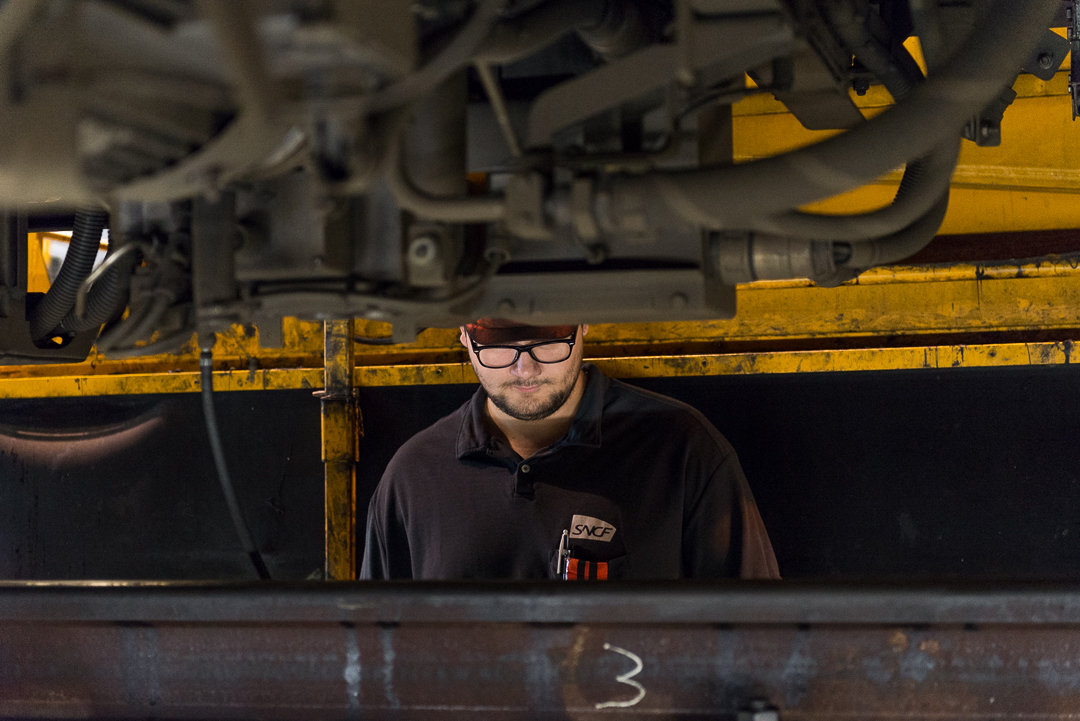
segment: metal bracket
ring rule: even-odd
[[[1010,85],[981,112],[970,119],[963,129],[963,137],[974,142],[981,147],[996,147],[1001,145],[1001,122],[1005,111],[1015,99],[1017,95]]]

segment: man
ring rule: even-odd
[[[771,544],[735,454],[725,439],[700,413],[681,402],[610,379],[582,359],[587,325],[534,327],[497,319],[482,319],[462,328],[460,339],[467,349],[481,386],[469,402],[408,441],[395,453],[370,503],[361,579],[434,579],[619,578],[652,579],[737,577],[780,578]]]

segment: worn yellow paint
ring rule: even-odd
[[[1075,261],[1052,259],[1042,263],[998,266],[894,267],[875,269],[835,289],[820,288],[805,280],[756,282],[738,287],[738,315],[731,320],[593,325],[587,337],[586,352],[594,356],[609,355],[622,346],[634,346],[639,353],[643,348],[707,343],[764,341],[815,338],[843,338],[1016,330],[1080,328],[1080,270]],[[458,352],[458,359],[465,359],[454,329],[429,329],[413,345],[372,347],[356,358],[359,366],[384,366],[379,358],[394,357],[396,362],[423,362],[425,356]],[[428,382],[426,377],[417,376],[416,383]]]
[[[353,580],[356,576],[356,506],[355,469],[359,444],[358,410],[353,392],[354,380],[353,342],[354,320],[327,320],[324,325],[324,389],[321,395],[322,459],[324,463],[325,535],[325,577],[329,580]]]
[[[236,370],[288,368],[321,368],[323,360],[322,323],[286,318],[283,324],[283,342],[280,348],[261,348],[258,330],[251,326],[234,325],[228,332],[218,333],[213,347],[215,366]],[[199,348],[194,336],[179,352],[120,360],[115,360],[93,351],[83,363],[22,366],[0,366],[0,379],[17,377],[88,376],[125,374],[134,375],[167,372],[198,371]]]
[[[1033,365],[1065,365],[1073,362],[1073,344],[1069,342],[929,346],[776,352],[596,358],[589,359],[606,374],[616,378],[689,377],[704,376],[963,368]],[[393,386],[425,384],[477,383],[477,378],[467,362],[418,366],[383,366],[356,368],[356,383],[365,386]]]
[[[1067,72],[1061,70],[1049,82],[1024,74],[1013,86],[1019,97],[1005,113],[1002,123],[1003,142],[999,148],[980,147],[964,141],[954,179],[949,210],[940,232],[944,234],[979,233],[1080,228],[1080,203],[1070,196],[1080,193],[1080,126],[1072,121]],[[761,94],[742,100],[733,107],[735,161],[740,162],[775,155],[825,140],[841,131],[808,131],[771,95]],[[809,211],[831,214],[864,212],[890,203],[894,195],[903,169],[896,169],[869,185],[805,207]],[[863,96],[851,96],[867,118],[884,111],[893,103],[885,89],[875,85]]]
[[[673,377],[964,368],[1036,365],[1066,365],[1074,362],[1073,342],[979,344],[734,353],[593,357],[588,360],[615,378]],[[0,398],[31,398],[199,392],[199,373],[176,373],[117,376],[66,377],[0,380]],[[478,382],[470,363],[453,363],[389,365],[356,367],[354,374],[355,385],[362,387],[462,384]],[[324,381],[322,369],[281,369],[258,372],[253,380],[243,371],[215,371],[215,391],[319,389]],[[335,421],[333,433],[328,432],[324,416],[324,448],[337,457],[353,448],[333,444],[356,426]]]
[[[745,349],[755,343],[807,338],[838,339],[865,338],[870,346],[874,337],[997,331],[1080,329],[1080,266],[1074,261],[1051,259],[1038,264],[986,266],[898,267],[875,269],[835,289],[818,288],[807,281],[765,281],[738,287],[739,314],[731,320],[592,325],[585,351],[591,356],[688,353],[737,341]],[[113,362],[95,354],[85,363],[64,365],[0,366],[0,393],[38,394],[41,388],[64,388],[44,395],[94,395],[74,387],[70,379],[78,378],[105,393],[182,392],[195,388],[181,379],[197,377],[198,351],[193,344],[183,353]],[[214,365],[237,379],[275,377],[282,373],[322,373],[322,324],[286,319],[284,347],[275,349],[259,348],[257,331],[236,326],[228,333],[218,334]],[[422,332],[415,343],[385,346],[356,345],[354,361],[358,367],[397,367],[412,375],[412,383],[467,382],[460,375],[448,381],[429,374],[454,372],[442,364],[466,360],[456,329],[431,329]],[[388,324],[356,320],[355,333],[369,338],[388,335]],[[311,388],[322,387],[321,374],[317,382],[308,381]],[[145,383],[164,390],[142,390]],[[3,391],[18,386],[34,390]],[[379,384],[376,370],[372,382]]]
[[[35,398],[197,392],[201,389],[199,371],[123,374],[109,375],[69,375],[50,377],[0,378],[0,398]],[[287,369],[267,369],[255,371],[214,371],[214,391],[246,391],[321,388],[323,384],[322,369],[291,368]]]
[[[1072,343],[1029,343],[854,349],[713,355],[709,356],[669,356],[599,359],[593,362],[612,377],[633,378],[804,373],[993,367],[1036,365],[1064,365],[1072,362]]]

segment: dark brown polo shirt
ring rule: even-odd
[[[568,530],[577,559],[607,562],[608,578],[655,579],[737,577],[774,579],[780,576],[770,542],[734,450],[702,414],[686,404],[608,378],[586,363],[587,387],[570,429],[563,439],[526,460],[486,431],[482,416],[487,396],[481,387],[468,403],[403,444],[388,466],[370,503],[361,579],[528,579],[553,578],[561,531]]]

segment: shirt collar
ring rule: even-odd
[[[601,444],[601,423],[606,393],[610,380],[592,364],[587,363],[581,366],[586,375],[586,385],[584,393],[567,435],[553,446],[554,449],[572,445],[599,448]],[[496,448],[496,442],[487,431],[484,422],[484,412],[488,394],[480,386],[467,406],[457,438],[456,451],[458,459],[486,455]]]

